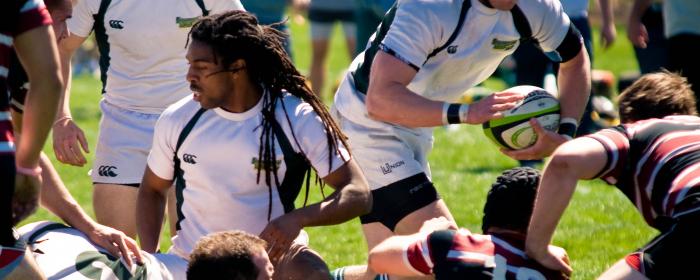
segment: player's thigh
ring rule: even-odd
[[[311,249],[307,246],[299,243],[294,243],[281,259],[275,263],[273,263],[275,272],[274,271],[273,279],[277,280],[278,279],[321,279],[325,280],[329,279],[330,272],[325,262],[319,254]]]
[[[420,229],[424,222],[434,218],[444,217],[451,221],[455,221],[447,206],[443,200],[439,199],[411,213],[398,222],[395,231],[396,234],[403,235],[415,233]]]
[[[598,280],[644,280],[648,279],[641,273],[632,267],[628,263],[625,258],[617,262],[601,275],[598,278]]]
[[[136,186],[109,184],[94,184],[93,205],[96,218],[99,223],[106,225],[124,232],[132,238],[136,236],[136,204],[138,192],[138,187]]]

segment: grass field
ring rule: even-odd
[[[555,237],[555,243],[568,250],[575,270],[573,279],[592,279],[625,254],[646,243],[656,233],[644,224],[642,219],[624,196],[613,188],[597,181],[580,183],[572,202],[561,223]],[[449,206],[459,225],[475,232],[480,232],[481,213],[486,193],[491,183],[501,171],[516,166],[517,162],[502,155],[483,135],[478,126],[462,126],[458,130],[450,131],[440,128],[436,129],[436,144],[430,158],[435,185]],[[325,257],[331,268],[366,262],[366,248],[357,219],[342,225],[308,229],[311,239],[311,246]],[[100,98],[98,81],[92,77],[82,76],[74,80],[71,100],[73,117],[85,131],[92,149],[94,149],[100,114],[97,104]],[[70,191],[87,211],[92,214],[90,178],[86,175],[90,167],[77,168],[64,165],[56,162],[49,142],[45,150],[53,160]],[[604,52],[596,51],[595,68],[608,69],[616,74],[637,68],[633,53],[624,34],[620,32],[618,40],[613,48]],[[307,24],[295,24],[292,30],[294,55],[297,65],[305,74],[309,71],[310,47]],[[328,90],[349,61],[337,27],[328,66]],[[56,218],[43,209],[24,223],[40,220],[56,220]],[[162,247],[165,251],[170,243],[167,236],[163,235]],[[318,201],[321,197],[316,187],[311,201]]]

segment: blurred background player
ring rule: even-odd
[[[667,55],[668,63],[667,68],[687,78],[697,99],[700,98],[700,66],[695,60],[690,58],[695,56],[700,45],[700,1],[690,0],[664,0],[662,9],[664,33],[667,40]],[[647,48],[647,42],[652,39],[644,23],[642,22],[643,16],[652,4],[653,0],[635,0],[630,15],[627,28],[630,41],[637,47],[643,48]]]
[[[238,0],[214,0],[173,2],[168,0],[142,1],[81,0],[75,7],[73,17],[68,20],[70,35],[59,44],[64,77],[68,80],[61,111],[54,126],[54,149],[58,161],[80,167],[88,163],[82,151],[89,152],[87,141],[82,130],[72,119],[69,105],[70,87],[70,60],[73,54],[93,31],[100,51],[100,61],[103,99],[99,102],[102,116],[91,176],[94,185],[93,205],[98,222],[122,231],[133,238],[136,234],[136,197],[146,164],[146,158],[152,142],[153,128],[160,113],[169,105],[191,93],[185,80],[187,65],[185,58],[185,45],[189,28],[197,18],[207,14],[242,8]],[[171,234],[174,234],[174,224],[171,220]]]
[[[406,276],[434,275],[436,280],[481,279],[568,279],[561,272],[547,269],[527,257],[524,252],[524,243],[540,177],[538,170],[527,167],[520,167],[505,171],[496,180],[489,191],[484,209],[482,229],[485,235],[474,234],[465,229],[457,230],[455,224],[443,217],[426,221],[417,234],[402,236],[394,236],[377,245],[370,253],[369,265],[374,271],[391,275]],[[561,258],[563,262],[569,262],[565,251],[558,247],[550,246],[550,250]]]
[[[187,271],[187,280],[227,279],[242,280],[271,280],[274,272],[273,266],[266,252],[267,243],[263,240],[256,236],[242,231],[227,231],[207,235],[199,240],[190,256],[190,260]]]
[[[360,218],[369,249],[394,234],[409,234],[417,232],[423,221],[442,216],[452,220],[452,216],[433,185],[427,157],[433,146],[433,127],[459,123],[480,124],[491,119],[501,117],[500,111],[511,109],[522,96],[516,93],[502,92],[493,94],[470,105],[456,103],[466,90],[487,79],[496,69],[503,59],[514,52],[522,40],[536,40],[545,51],[551,52],[561,59],[559,87],[562,117],[569,120],[567,125],[560,126],[560,134],[552,132],[540,134],[534,146],[521,150],[503,152],[516,159],[539,159],[549,155],[555,148],[573,135],[590,91],[590,70],[589,61],[579,33],[562,9],[558,1],[521,1],[517,6],[513,0],[431,1],[400,1],[387,14],[366,50],[355,58],[336,95],[333,110],[355,153],[372,190],[373,206],[372,212]],[[358,272],[369,278],[374,277],[372,272]]]
[[[310,80],[313,92],[319,96],[324,96],[326,73],[326,58],[327,60],[331,34],[337,21],[342,26],[348,57],[353,57],[355,53],[355,36],[356,32],[354,16],[356,1],[320,0],[311,0],[309,5],[308,16],[310,23],[310,27],[312,47],[312,54],[310,74]]]
[[[38,195],[41,182],[41,168],[39,164],[40,153],[55,117],[63,83],[61,78],[56,45],[56,36],[51,26],[51,18],[42,1],[19,0],[17,1],[3,1],[0,5],[0,176],[1,180],[0,187],[0,254],[0,278],[37,279],[40,275],[27,259],[24,247],[16,243],[12,227],[35,210],[38,203]],[[16,147],[12,125],[7,80],[13,49],[17,54],[29,78],[33,83],[32,93],[27,96],[27,111],[22,120],[25,125],[23,137],[18,138]]]
[[[578,180],[600,178],[621,190],[637,208],[649,226],[659,230],[660,234],[646,245],[618,262],[599,278],[604,279],[686,279],[696,277],[699,257],[693,254],[680,254],[679,252],[695,252],[700,249],[700,189],[700,120],[697,116],[694,95],[685,78],[667,71],[644,75],[621,94],[619,100],[622,125],[569,141],[557,149],[546,168],[540,185],[527,238],[527,254],[549,268],[570,272],[569,266],[546,251],[558,222],[574,192]]]
[[[329,273],[324,261],[299,238],[304,227],[339,224],[368,212],[371,204],[370,195],[366,181],[355,161],[348,152],[345,138],[323,103],[308,87],[305,79],[294,66],[282,46],[283,34],[269,26],[260,26],[252,14],[241,11],[232,11],[207,17],[196,23],[192,29],[187,58],[190,64],[187,79],[194,94],[169,107],[158,120],[148,164],[138,197],[138,228],[142,247],[149,252],[157,250],[165,195],[174,182],[178,200],[178,231],[170,251],[184,260],[188,258],[197,240],[210,233],[228,230],[242,230],[258,235],[269,244],[269,253],[277,272],[275,279],[328,279]],[[295,209],[294,203],[305,181],[308,189],[312,167],[320,179],[336,191],[322,201]]]
[[[260,24],[265,25],[271,25],[278,30],[287,34],[290,34],[288,19],[285,16],[287,12],[287,8],[291,6],[292,12],[297,13],[305,10],[308,8],[309,0],[241,0],[241,2],[247,11],[253,14],[257,17]],[[292,57],[291,44],[291,36],[287,36],[284,41],[284,46],[285,50],[290,57]]]

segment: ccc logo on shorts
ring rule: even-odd
[[[103,165],[98,168],[98,172],[99,176],[106,177],[115,177],[119,175],[114,171],[118,168],[114,166],[109,166]]]
[[[190,164],[196,164],[196,163],[195,159],[198,158],[194,155],[190,154],[184,154],[183,157],[183,161]]]

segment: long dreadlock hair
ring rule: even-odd
[[[259,25],[256,16],[244,11],[230,11],[224,13],[207,16],[196,22],[190,31],[190,35],[192,39],[206,44],[212,48],[215,59],[221,62],[225,69],[239,59],[245,60],[248,75],[252,83],[263,85],[266,89],[263,95],[262,116],[259,155],[261,166],[258,170],[257,180],[259,184],[262,170],[264,170],[264,179],[268,188],[270,202],[268,214],[268,220],[270,219],[272,203],[272,182],[278,188],[280,184],[277,174],[276,156],[274,146],[276,136],[272,127],[279,124],[274,112],[278,102],[283,102],[283,90],[309,104],[320,118],[324,126],[330,155],[334,153],[339,154],[338,140],[348,149],[346,138],[331,116],[327,108],[320,98],[314,94],[307,84],[306,79],[295,67],[285,51],[282,42],[287,35],[275,29],[273,25]],[[304,205],[308,201],[311,167],[305,170],[306,191]],[[333,156],[329,156],[329,172],[332,165]],[[323,187],[323,183],[317,175],[315,181]],[[292,126],[285,109],[286,122]],[[300,147],[295,135],[292,130],[292,135],[295,142]]]

